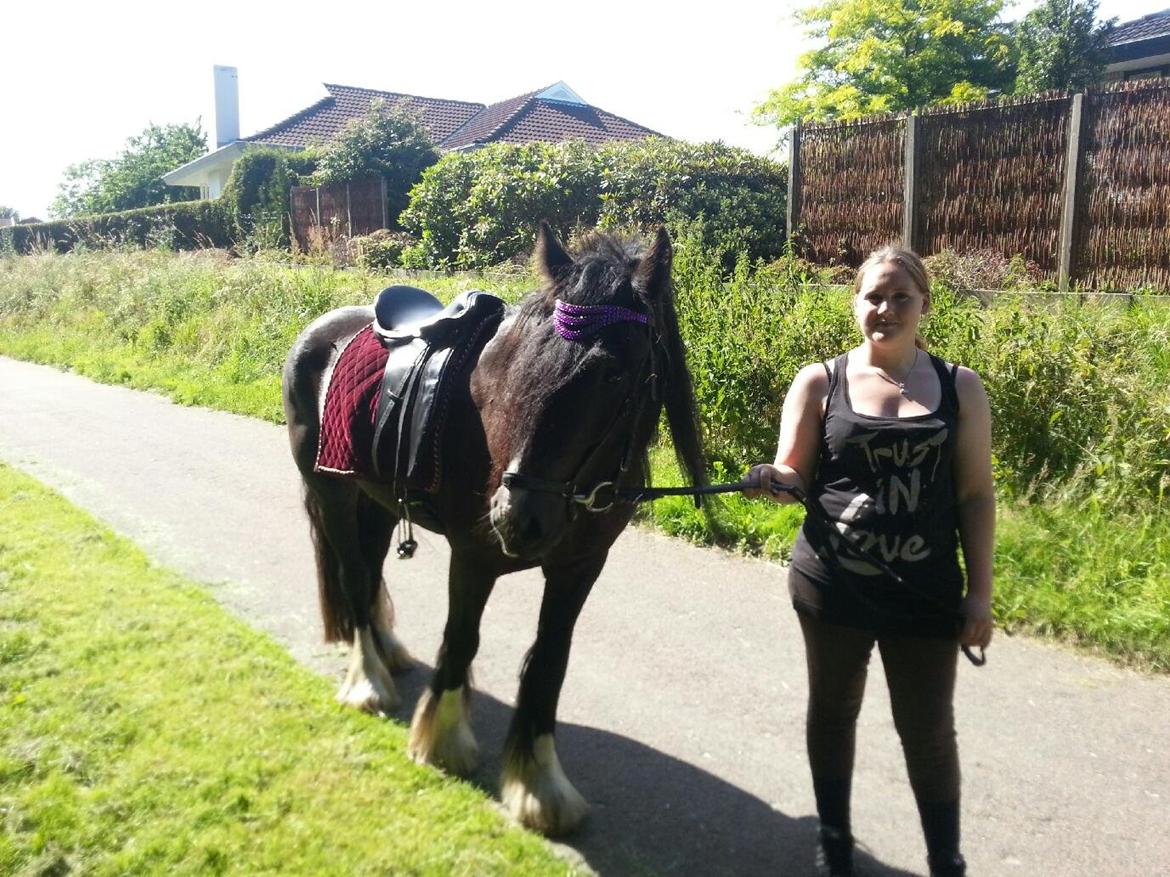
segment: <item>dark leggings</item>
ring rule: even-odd
[[[958,643],[952,639],[880,635],[868,631],[821,622],[799,614],[807,655],[809,694],[806,732],[809,758],[821,823],[849,833],[849,795],[854,763],[856,723],[863,699],[869,659],[876,641],[887,679],[894,722],[901,741],[911,785],[926,828],[928,846],[958,845],[957,807],[960,789],[960,773],[954,724],[953,697],[957,666]],[[935,832],[927,823],[939,809],[954,814],[955,825],[937,829],[948,837],[931,838]]]

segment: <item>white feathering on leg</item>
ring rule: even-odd
[[[356,629],[348,674],[336,697],[340,702],[371,713],[382,715],[394,709],[401,702],[394,683],[381,658],[369,627]]]
[[[560,764],[553,734],[545,734],[534,740],[532,758],[510,757],[505,765],[501,782],[501,797],[506,808],[516,820],[525,826],[548,835],[559,835],[567,833],[578,827],[588,813],[589,806],[567,778]]]
[[[414,761],[433,765],[458,776],[466,776],[472,773],[479,764],[479,750],[468,718],[467,701],[463,686],[443,692],[436,700],[430,688],[425,691],[416,708],[412,722],[408,752]]]

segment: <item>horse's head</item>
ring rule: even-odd
[[[696,455],[698,444],[690,380],[683,359],[671,293],[671,243],[663,229],[649,247],[603,235],[590,235],[573,256],[565,250],[545,224],[541,226],[535,257],[543,288],[523,302],[515,316],[486,348],[473,378],[472,393],[484,419],[485,434],[493,461],[491,523],[506,554],[527,559],[539,558],[558,542],[587,495],[606,482],[628,481],[641,475],[642,458],[658,422],[662,405],[681,393],[690,408],[679,418],[688,422]],[[596,496],[597,507],[613,497],[604,487]]]

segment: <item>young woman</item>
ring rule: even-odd
[[[768,485],[797,485],[826,512],[833,528],[808,517],[795,545],[789,575],[790,590],[805,640],[809,681],[807,746],[820,825],[818,862],[824,875],[854,874],[850,806],[856,721],[861,706],[870,654],[876,642],[887,678],[894,721],[900,738],[925,837],[931,875],[964,875],[965,865],[959,849],[960,775],[952,705],[959,645],[987,647],[992,633],[992,558],[995,505],[991,468],[989,404],[979,376],[927,353],[917,335],[920,321],[932,306],[926,271],[916,254],[889,246],[870,255],[856,276],[853,306],[863,343],[830,362],[807,365],[797,374],[784,401],[776,463],[753,466],[745,493],[790,503],[791,496]],[[900,585],[842,545],[843,539],[865,548],[903,576]],[[961,547],[966,576],[957,559]]]

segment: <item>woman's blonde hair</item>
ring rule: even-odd
[[[870,253],[857,272],[854,284],[854,295],[859,294],[865,273],[871,268],[884,263],[893,262],[904,270],[914,286],[928,302],[931,296],[928,273],[920,257],[912,251],[891,245],[887,245]],[[921,335],[915,335],[915,345],[924,351],[928,348]]]
[[[859,294],[865,273],[871,268],[887,262],[893,262],[899,265],[908,275],[919,292],[926,298],[930,298],[930,288],[927,270],[920,257],[912,251],[889,245],[870,253],[857,272],[854,285],[854,294]]]

